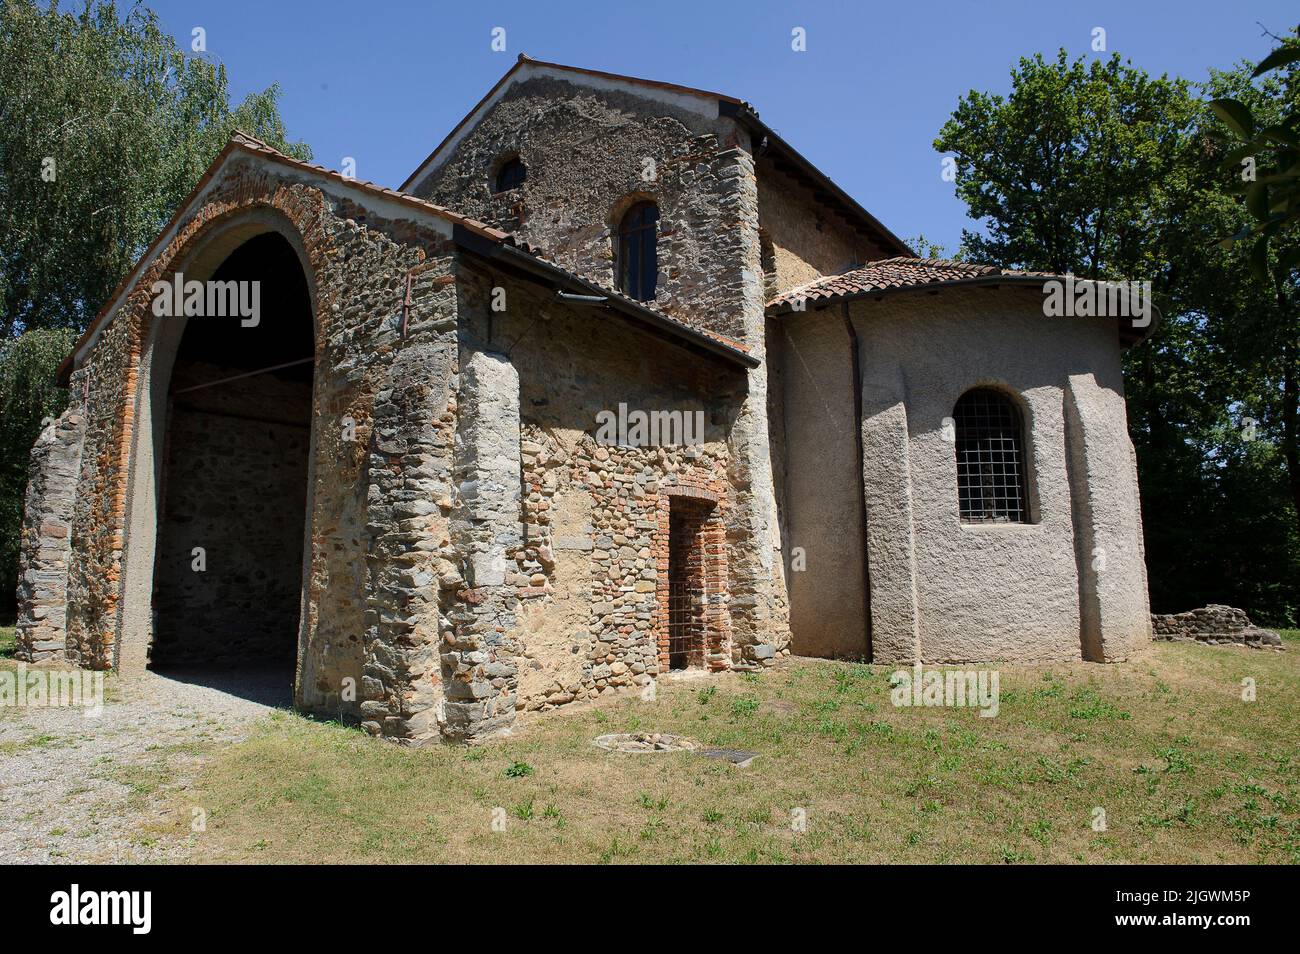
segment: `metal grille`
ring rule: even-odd
[[[1020,415],[1010,399],[991,389],[975,389],[963,395],[954,409],[958,488],[960,515],[963,522],[1027,522],[1027,514]]]
[[[701,666],[703,662],[703,651],[704,629],[698,591],[693,590],[688,584],[670,585],[669,606],[669,668],[675,670]]]
[[[680,669],[704,666],[705,629],[703,598],[703,551],[701,543],[701,516],[693,513],[677,511],[670,514],[668,636],[669,669]]]

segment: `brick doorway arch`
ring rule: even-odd
[[[273,628],[285,642],[286,668],[292,668],[295,700],[306,631],[305,582],[309,575],[316,397],[314,373],[320,349],[315,273],[297,222],[270,202],[256,201],[218,216],[205,215],[221,204],[205,206],[194,220],[192,232],[165,261],[142,276],[133,292],[137,348],[133,402],[127,417],[122,586],[113,662],[121,672],[139,672],[149,664],[151,651],[167,648],[177,662],[197,647],[192,640],[185,652],[185,620],[202,633],[209,660],[237,661],[258,645],[256,630]],[[299,347],[309,360],[297,366],[299,431],[291,456],[275,448],[285,423],[255,412],[259,390],[272,378],[248,372],[283,362],[248,339],[227,348],[214,365],[202,366],[215,340],[209,331],[196,349],[185,345],[210,317],[155,317],[150,292],[155,281],[241,280],[226,265],[243,255],[244,268],[258,256],[248,248],[260,245],[263,251],[277,243],[286,254],[277,259],[302,292],[307,325]],[[279,539],[294,542],[280,549],[274,566],[249,564],[259,551],[239,539],[241,528],[265,532],[256,519],[257,501],[244,500],[258,475],[221,471],[223,443],[233,458],[260,454],[263,475],[297,473],[295,493],[275,492],[259,503],[264,516],[280,505],[296,509],[287,522],[277,513]],[[258,591],[277,590],[278,623],[265,625],[257,610]],[[237,379],[224,387],[249,412],[213,406],[225,378]],[[223,646],[216,627],[229,626],[241,613],[248,618]],[[284,397],[291,382],[281,374],[276,398]],[[217,554],[196,538],[206,533],[215,539]],[[169,628],[164,640],[157,640],[156,621]],[[239,417],[253,419],[244,430],[231,425]],[[195,461],[193,450],[204,445],[205,460]],[[190,525],[182,526],[176,510],[183,511]],[[212,560],[227,561],[213,574]],[[194,547],[203,548],[201,570]],[[257,327],[275,317],[262,314]],[[188,449],[175,446],[178,436]]]

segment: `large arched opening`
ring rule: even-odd
[[[184,296],[173,301],[178,306],[196,292],[204,295],[201,313],[152,315],[143,362],[129,497],[126,591],[119,665],[127,670],[147,667],[179,678],[213,684],[236,694],[284,705],[292,701],[302,628],[306,541],[310,536],[312,431],[315,340],[312,287],[296,232],[273,216],[257,216],[214,232],[179,268]]]

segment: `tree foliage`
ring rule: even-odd
[[[75,14],[66,13],[55,3],[44,9],[32,0],[0,0],[0,322],[0,336],[10,337],[28,327],[84,327],[226,142],[232,129],[239,127],[302,159],[311,156],[304,145],[288,142],[278,112],[276,86],[251,95],[231,110],[225,68],[180,49],[151,11],[135,5],[123,14],[108,0],[90,0]]]
[[[1180,143],[1197,109],[1186,81],[1149,77],[1113,56],[1108,61],[1069,61],[1064,49],[1050,62],[1040,54],[1021,60],[1008,96],[972,91],[962,99],[934,142],[937,149],[953,153],[957,161],[956,194],[967,203],[970,216],[985,223],[986,232],[965,230],[962,243],[972,259],[1094,278],[1116,278],[1153,273],[1159,263],[1149,257],[1151,233],[1165,226],[1160,184],[1170,175]]]
[[[1274,277],[1284,282],[1290,270],[1300,264],[1300,166],[1300,110],[1295,109],[1300,90],[1300,73],[1293,68],[1300,60],[1300,27],[1296,39],[1285,41],[1253,69],[1251,80],[1277,70],[1284,70],[1282,83],[1287,88],[1280,98],[1282,106],[1257,116],[1257,110],[1240,98],[1225,95],[1210,101],[1209,106],[1237,140],[1222,162],[1227,170],[1240,173],[1238,189],[1253,220],[1226,241],[1252,241],[1250,265],[1256,278],[1267,282],[1270,274],[1269,245],[1275,249]]]
[[[24,492],[28,471],[29,451],[46,419],[60,414],[67,402],[67,392],[55,385],[55,370],[73,346],[76,335],[71,329],[32,329],[15,339],[0,341],[0,528],[0,572],[7,588],[4,595],[10,599],[17,579],[17,563]]]

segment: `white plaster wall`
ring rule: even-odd
[[[899,295],[854,303],[850,310],[862,342],[864,452],[875,661],[882,662],[922,658],[925,662],[1079,659],[1082,655],[1080,577],[1093,572],[1090,541],[1105,545],[1107,566],[1088,585],[1106,658],[1119,658],[1138,646],[1149,627],[1134,463],[1125,423],[1119,346],[1112,320],[1044,317],[1040,290],[1003,287]],[[960,394],[978,385],[995,387],[1017,394],[1026,428],[1030,524],[974,525],[959,522],[954,447],[943,426]],[[1067,396],[1074,409],[1067,433]],[[1077,448],[1073,459],[1067,462],[1068,442]]]
[[[864,596],[865,557],[862,533],[858,450],[854,432],[853,371],[850,337],[838,306],[819,311],[785,316],[778,322],[768,361],[780,357],[782,396],[779,406],[785,433],[784,478],[785,553],[790,604],[791,650],[799,655],[860,659],[869,655]],[[803,560],[793,563],[797,547]]]

